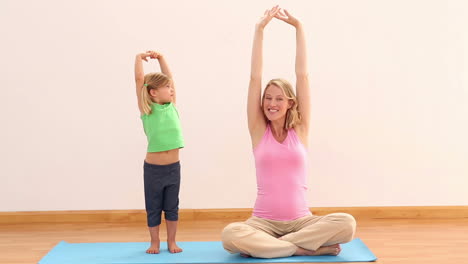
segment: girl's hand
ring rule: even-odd
[[[141,53],[137,55],[139,56],[141,60],[143,60],[147,62],[149,57],[150,58],[151,58],[151,54],[148,52],[144,52],[146,53]]]
[[[271,9],[267,9],[264,13],[264,14],[256,24],[257,28],[262,29],[264,29],[267,24],[272,20],[272,18],[276,16],[280,10],[279,5],[275,6]]]
[[[150,58],[153,59],[159,59],[163,57],[163,55],[161,53],[153,51],[148,51],[146,52],[150,54]]]
[[[295,27],[298,27],[300,24],[299,20],[291,15],[286,9],[284,9],[280,10],[275,14],[275,18],[276,18],[285,22]]]

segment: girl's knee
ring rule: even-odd
[[[166,211],[164,212],[165,218],[166,220],[173,221],[178,221],[179,217],[178,216],[178,210],[175,210],[171,211]]]
[[[154,210],[156,211],[151,210],[147,210],[147,223],[148,227],[150,227],[159,226],[161,223],[161,211],[159,210]]]

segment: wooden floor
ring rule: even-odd
[[[358,227],[356,237],[361,238],[378,258],[377,262],[386,264],[397,263],[425,264],[438,263],[468,263],[468,219],[440,219],[430,220],[424,219],[358,220]],[[59,242],[63,240],[71,243],[92,242],[142,242],[148,240],[148,234],[144,223],[94,224],[87,223],[67,224],[53,224],[6,224],[0,225],[0,264],[36,263]],[[232,221],[224,220],[196,221],[180,222],[178,234],[178,241],[213,241],[220,240],[220,233],[223,227]],[[162,231],[161,238],[165,238],[166,234]]]

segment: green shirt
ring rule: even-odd
[[[143,122],[144,130],[148,140],[148,145],[147,152],[160,152],[184,147],[184,142],[178,113],[173,103],[167,103],[163,105],[154,103],[151,105],[152,111],[149,115],[144,114],[140,116]]]

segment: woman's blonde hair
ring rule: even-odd
[[[290,83],[283,79],[279,78],[277,79],[273,79],[269,81],[265,88],[264,93],[262,97],[262,110],[265,97],[265,93],[269,86],[273,85],[277,87],[282,89],[287,99],[293,102],[291,107],[287,110],[285,123],[284,128],[288,130],[289,129],[293,128],[301,122],[301,115],[298,110],[298,103],[297,98]],[[268,121],[263,111],[262,111],[266,120]]]
[[[151,89],[156,89],[164,86],[168,84],[171,80],[168,76],[162,73],[149,73],[144,76],[144,84],[142,88],[141,89],[141,106],[144,113],[148,115],[151,114],[151,106],[153,103],[150,92]]]

